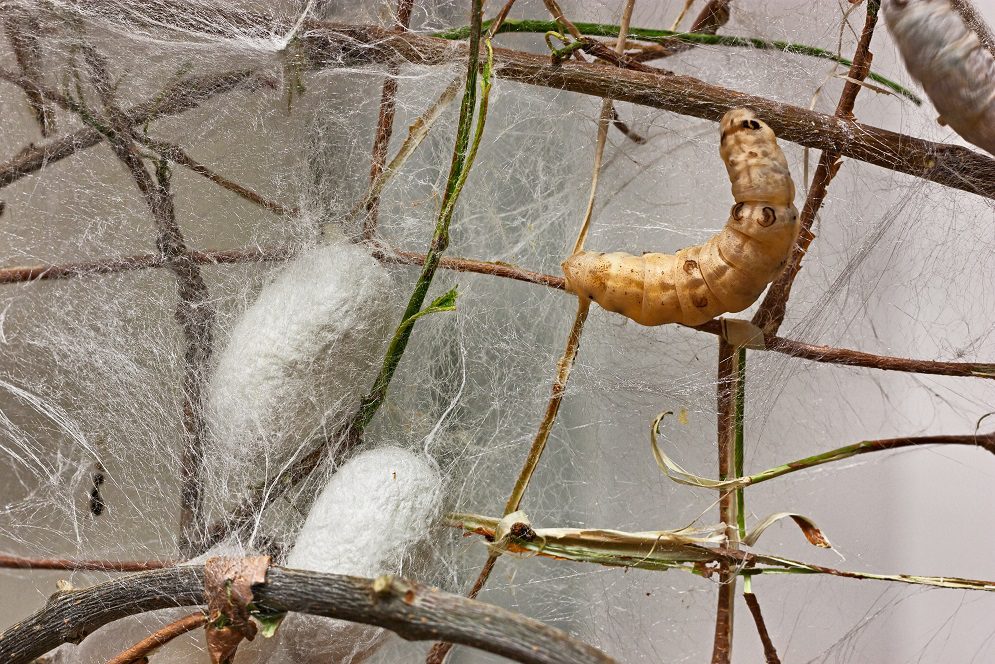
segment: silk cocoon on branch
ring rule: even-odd
[[[229,494],[240,495],[247,486],[275,475],[297,448],[322,426],[331,434],[355,412],[361,397],[372,383],[376,364],[382,356],[391,310],[390,281],[385,269],[360,246],[341,243],[311,248],[282,268],[238,321],[209,381],[205,410],[209,435],[204,469],[209,491],[207,511],[218,513],[227,505]]]
[[[441,475],[435,465],[425,457],[398,447],[389,446],[362,452],[344,464],[327,482],[311,509],[284,564],[290,568],[367,577],[404,572],[406,554],[424,537],[438,512],[443,495]],[[258,637],[240,645],[236,661],[242,664],[336,664],[365,661],[384,642],[388,633],[378,627],[300,614],[288,614],[273,638]],[[67,645],[59,649],[52,664],[101,664],[150,633],[194,611],[192,606],[137,615],[113,622],[86,638],[79,646]],[[208,660],[202,630],[198,629],[170,643],[152,660],[158,664],[179,664]],[[203,564],[208,557],[252,555],[229,543],[222,543],[189,564]]]
[[[440,473],[425,457],[397,447],[385,447],[364,452],[344,464],[331,478],[316,500],[286,561],[287,566],[312,571],[370,577],[401,571],[406,552],[424,536],[437,512],[442,494]],[[383,643],[387,632],[372,626],[292,613],[284,621],[277,634],[276,654],[266,661],[270,664],[312,664],[362,661]]]
[[[939,121],[949,126],[966,140],[995,155],[995,58],[981,43],[979,38],[947,0],[884,0],[885,19],[910,74],[921,84],[940,115]]]
[[[732,109],[721,120],[720,153],[726,165],[736,203],[723,230],[703,244],[683,249],[675,254],[651,253],[635,256],[623,252],[605,253],[580,251],[562,263],[568,290],[595,301],[604,308],[648,326],[676,323],[699,325],[720,314],[741,311],[754,303],[766,287],[781,272],[799,233],[799,215],[793,204],[795,190],[785,157],[772,130],[749,109]]]

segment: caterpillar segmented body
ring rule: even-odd
[[[726,165],[735,202],[724,229],[703,244],[682,249],[675,254],[649,253],[637,256],[621,252],[603,253],[582,251],[573,255],[562,264],[568,290],[596,302],[604,309],[622,314],[640,324],[649,326],[676,323],[699,325],[723,313],[742,311],[756,301],[765,288],[781,272],[799,233],[799,215],[793,204],[795,190],[785,157],[772,130],[749,109],[733,109],[722,118],[720,153]]]
[[[909,72],[921,85],[940,114],[939,123],[948,125],[963,138],[995,155],[995,57],[987,50],[959,12],[946,0],[884,0],[885,19]]]

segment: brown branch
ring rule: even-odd
[[[838,149],[841,155],[990,198],[995,198],[995,159],[961,146],[941,144],[866,125],[714,85],[686,76],[648,73],[572,61],[551,64],[546,57],[505,49],[494,49],[494,73],[503,79],[639,104],[717,122],[728,109],[745,106],[754,108],[782,139],[820,150]],[[465,58],[467,45],[425,36],[392,33],[375,28],[356,26],[330,26],[322,23],[301,39],[312,67],[321,68],[404,61],[422,65],[438,65]]]
[[[31,558],[26,557],[0,554],[0,568],[17,569],[92,571],[134,572],[173,567],[177,562],[168,560],[130,561],[88,560]]]
[[[39,37],[41,29],[37,19],[26,12],[13,7],[4,7],[6,15],[3,19],[5,33],[14,52],[16,61],[26,83],[22,87],[42,136],[46,138],[57,131],[54,109],[44,97],[38,86],[44,82],[44,74],[42,62],[42,51]]]
[[[711,0],[701,11],[692,25],[690,32],[701,34],[716,34],[719,28],[725,25],[730,18],[729,6],[732,0]],[[629,55],[632,59],[642,62],[668,57],[694,49],[698,45],[674,38],[670,38],[653,44],[642,44],[638,46],[639,52]]]
[[[250,189],[220,175],[192,158],[178,145],[154,139],[144,134],[133,133],[132,137],[172,161],[210,180],[223,188],[279,215],[296,215],[299,210],[294,207],[288,207],[268,200]],[[34,86],[43,99],[54,103],[69,112],[79,108],[74,102],[55,90],[43,85]],[[16,84],[26,91],[32,83],[24,76],[19,77],[0,68],[0,78]]]
[[[736,365],[737,350],[720,336],[719,343],[717,378],[717,443],[719,479],[728,480],[734,473],[734,449],[735,421],[734,402],[738,372]],[[720,569],[712,657],[711,664],[729,664],[731,659],[736,585],[736,574],[730,572],[728,564],[723,564]],[[735,495],[733,491],[725,491],[720,494],[719,503],[720,520],[725,524],[725,536],[729,547],[735,550],[737,541]]]
[[[147,662],[147,655],[172,640],[202,626],[207,622],[207,618],[203,612],[196,612],[169,624],[160,629],[145,639],[135,644],[111,659],[106,664],[137,664],[141,662]]]
[[[595,648],[581,642],[562,631],[502,608],[450,594],[410,581],[385,576],[375,580],[270,567],[265,584],[253,586],[254,602],[261,610],[272,612],[292,611],[384,627],[409,640],[427,640],[441,638],[523,662],[539,664],[607,664],[614,661]],[[204,566],[183,566],[120,577],[86,589],[55,593],[41,611],[0,633],[0,661],[9,664],[27,664],[62,643],[78,642],[104,624],[130,615],[168,607],[198,605],[204,602]]]
[[[484,586],[490,575],[497,561],[498,557],[495,553],[489,553],[487,558],[472,586],[466,596],[470,599],[475,599]],[[448,641],[439,641],[434,643],[426,657],[426,664],[442,664],[446,657],[453,647],[453,643]]]
[[[129,126],[142,125],[164,116],[176,115],[196,107],[213,97],[224,94],[242,86],[247,91],[256,90],[270,83],[268,79],[249,70],[243,70],[210,75],[185,77],[170,85],[149,101],[138,104],[123,112]],[[5,187],[28,175],[35,173],[45,166],[62,160],[103,141],[104,137],[96,128],[86,127],[53,141],[40,145],[29,145],[8,162],[0,165],[0,189]],[[20,78],[0,69],[0,78],[19,84]]]
[[[787,303],[793,283],[801,268],[801,262],[815,236],[811,230],[815,219],[825,199],[829,185],[835,176],[841,164],[841,151],[832,149],[822,151],[801,215],[800,223],[801,228],[799,237],[785,268],[769,289],[764,299],[751,321],[768,336],[776,334],[786,315]],[[846,121],[853,121],[853,110],[856,98],[869,71],[873,56],[869,49],[876,25],[880,7],[879,0],[867,0],[867,10],[865,22],[845,84],[835,112],[836,117]]]
[[[855,350],[810,344],[774,336],[766,341],[766,349],[794,357],[812,361],[850,366],[856,366],[889,371],[897,371],[922,374],[995,378],[995,363],[950,362],[913,359],[873,354]]]
[[[175,315],[186,337],[183,416],[184,442],[181,463],[181,491],[180,502],[181,550],[188,556],[199,550],[194,539],[201,528],[202,495],[201,484],[204,426],[201,404],[202,381],[212,355],[212,333],[214,314],[208,290],[197,263],[191,260],[182,232],[177,222],[171,194],[168,168],[160,164],[155,180],[148,172],[135,143],[135,136],[128,116],[119,109],[114,100],[110,73],[105,59],[92,46],[84,45],[82,51],[91,75],[92,82],[101,100],[110,128],[102,129],[114,153],[129,172],[147,204],[156,226],[156,246],[177,281],[179,301]],[[81,117],[88,122],[87,111],[81,109]]]
[[[378,115],[378,120],[372,152],[372,160],[370,172],[370,180],[371,186],[376,182],[384,168],[393,127],[396,107],[396,95],[398,86],[397,77],[400,72],[400,63],[391,63],[384,81]],[[367,214],[363,226],[362,238],[367,241],[371,240],[375,235],[378,219],[380,198],[378,194],[367,202]],[[398,0],[396,15],[397,28],[407,31],[413,8],[413,0]]]
[[[764,349],[809,361],[911,373],[987,378],[995,378],[995,363],[932,361],[881,355],[843,348],[808,343],[775,336],[767,339]],[[140,254],[126,257],[56,265],[14,266],[0,269],[0,284],[78,278],[123,272],[133,270],[166,267],[166,261],[159,254]],[[564,278],[557,276],[533,271],[502,263],[444,256],[440,268],[461,272],[484,274],[543,286],[564,291]],[[225,250],[191,250],[188,257],[199,265],[215,265],[286,260],[294,254],[290,247],[265,246]],[[425,261],[425,254],[377,247],[372,250],[374,257],[387,264],[420,265]],[[715,335],[722,334],[717,320],[692,329]]]
[[[111,258],[73,263],[0,268],[0,284],[8,284],[39,281],[71,279],[117,273],[135,270],[167,267],[167,260],[159,253],[147,253],[117,258]],[[290,248],[273,246],[261,247],[253,247],[225,250],[189,251],[189,258],[199,265],[237,264],[251,262],[281,261],[288,258],[294,253]]]
[[[284,205],[267,199],[250,189],[222,176],[206,166],[194,160],[178,145],[139,134],[134,134],[136,139],[169,160],[181,165],[215,183],[224,189],[228,190],[253,203],[271,211],[278,215],[286,215],[293,216],[299,213],[298,208]]]
[[[751,613],[758,631],[764,650],[766,664],[781,664],[776,649],[771,639],[761,612],[760,605],[754,593],[744,593],[743,597]]]

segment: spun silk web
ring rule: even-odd
[[[361,44],[326,54],[320,68],[307,63],[306,36],[339,25],[393,27],[389,3],[50,0],[6,2],[0,68],[35,78],[76,106],[34,101],[27,87],[0,80],[0,261],[10,267],[116,261],[105,273],[0,285],[0,552],[29,557],[110,560],[178,559],[190,545],[179,524],[189,395],[201,408],[203,514],[193,538],[209,534],[261,486],[262,499],[212,553],[269,552],[278,564],[370,576],[396,572],[464,594],[487,557],[486,543],[447,524],[448,513],[500,517],[543,414],[577,300],[555,288],[474,272],[438,271],[426,303],[458,285],[455,310],[420,317],[381,406],[352,455],[342,431],[371,387],[419,270],[380,257],[428,249],[449,170],[460,103],[444,105],[422,141],[385,184],[379,201],[376,252],[349,241],[361,233],[383,81],[396,79],[396,112],[387,160],[399,151],[410,127],[466,69],[465,59],[389,68]],[[780,337],[880,355],[954,362],[993,361],[995,215],[990,198],[845,157],[820,211]],[[683,414],[665,421],[658,442],[682,469],[712,479],[716,472],[716,336],[676,325],[647,328],[594,307],[549,444],[521,505],[535,528],[598,528],[637,532],[715,525],[717,492],[673,483],[654,462],[648,427],[662,410]],[[773,480],[746,490],[747,525],[784,510],[812,517],[834,547],[814,549],[788,521],[767,531],[753,550],[851,571],[992,579],[993,530],[986,527],[995,460],[982,448],[958,444],[873,453]],[[495,77],[482,141],[455,211],[448,254],[558,276],[576,236],[587,199],[601,99]],[[971,434],[995,402],[992,380],[845,366],[750,350],[744,416],[746,474],[864,440],[940,434]],[[995,655],[989,593],[811,575],[763,575],[751,581],[783,661],[987,661]],[[718,578],[505,554],[479,597],[559,627],[624,661],[701,661],[711,653]],[[706,240],[721,228],[733,203],[713,121],[617,101],[618,115],[642,143],[610,126],[588,250],[669,253]],[[833,115],[848,67],[798,53],[704,43],[652,64],[711,84]],[[132,117],[150,175],[168,179],[176,222],[189,249],[214,252],[199,267],[206,296],[178,314],[177,270],[152,264],[166,236],[127,169],[95,128],[107,99]],[[865,17],[864,4],[765,0],[732,4],[722,34],[806,44],[851,58]],[[428,646],[368,628],[293,615],[274,639],[244,644],[238,661],[420,661]],[[936,110],[873,84],[861,90],[853,113],[861,123],[937,142],[969,145],[936,120]],[[1,569],[0,625],[9,626],[42,606],[61,577],[80,588],[108,578],[104,573]],[[169,611],[122,620],[59,652],[59,662],[102,662],[184,612]],[[469,2],[415,0],[411,28],[424,36],[468,25]],[[872,70],[921,94],[881,20],[872,43]],[[820,154],[780,137],[802,206]],[[636,2],[632,26],[670,28],[684,1]],[[334,441],[311,473],[289,488],[268,480],[311,452],[316,436]],[[744,606],[735,612],[735,659],[759,662],[764,650]],[[617,24],[621,2],[562,2],[570,20]],[[152,662],[192,661],[204,638],[194,632],[165,647]],[[495,36],[494,45],[549,56],[540,31]],[[27,175],[10,168],[69,136],[76,144]],[[195,172],[189,159],[250,190],[248,199]],[[542,2],[519,0],[509,19],[549,17]],[[210,318],[200,355],[190,351],[190,321]],[[452,661],[498,661],[458,647]],[[211,80],[209,93],[182,95]],[[995,9],[976,3],[991,24]]]

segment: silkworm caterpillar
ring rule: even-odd
[[[966,140],[995,155],[995,58],[948,0],[884,0],[885,19],[909,72],[921,85],[940,114],[939,122],[949,126]]]
[[[799,215],[793,204],[795,189],[784,154],[778,145],[773,131],[750,110],[741,108],[728,111],[721,120],[720,154],[726,165],[735,201],[725,228],[703,244],[682,249],[675,254],[647,253],[637,256],[621,252],[607,253],[580,251],[562,263],[568,291],[597,302],[604,309],[622,314],[640,324],[650,326],[671,323],[699,325],[723,313],[742,311],[756,301],[766,287],[781,271],[799,233]]]

